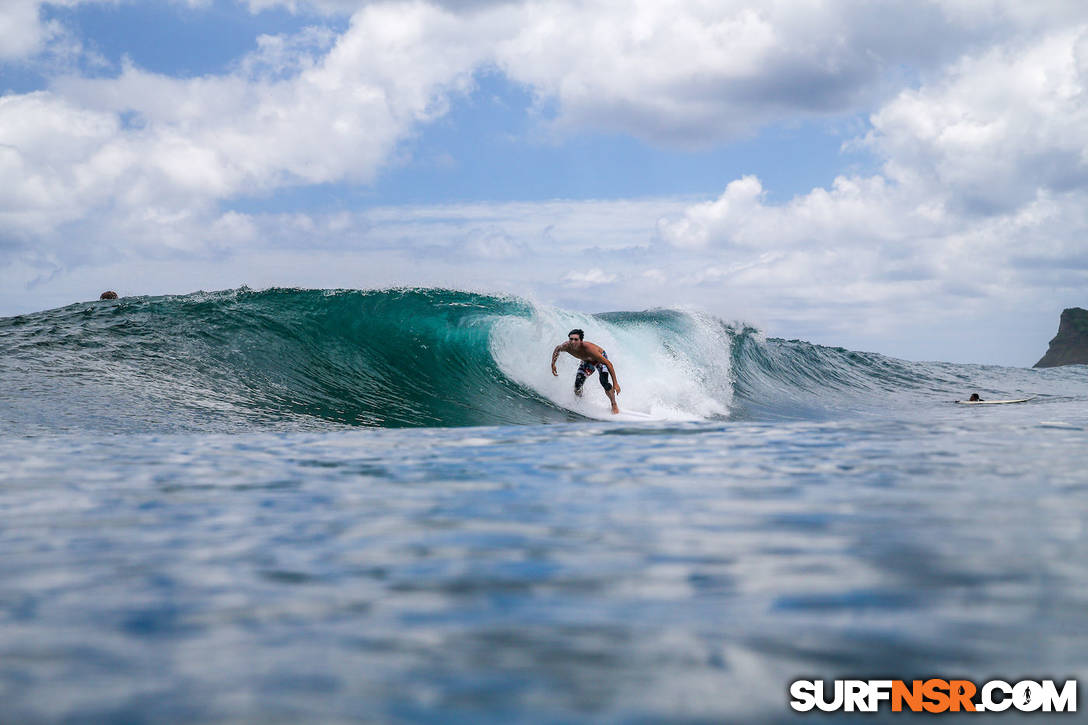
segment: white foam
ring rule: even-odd
[[[1042,428],[1051,428],[1069,430],[1077,430],[1075,431],[1083,430],[1083,428],[1074,424],[1062,421],[1040,421],[1038,426]]]
[[[732,391],[729,375],[729,338],[715,321],[695,313],[684,313],[679,323],[680,332],[647,322],[611,323],[589,315],[540,306],[530,318],[504,317],[495,321],[490,338],[491,353],[504,374],[559,406],[591,418],[613,419],[608,399],[595,376],[586,382],[582,399],[574,395],[573,382],[579,361],[562,352],[557,363],[559,377],[550,374],[550,361],[554,347],[566,340],[569,329],[580,328],[586,331],[586,340],[602,346],[615,367],[622,391],[616,398],[621,411],[640,413],[659,420],[694,421],[727,414]]]

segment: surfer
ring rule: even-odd
[[[118,294],[114,291],[108,290],[101,293],[99,300],[111,300],[118,299]]]
[[[555,365],[560,352],[566,352],[582,361],[578,368],[575,378],[574,389],[575,394],[580,397],[585,380],[596,371],[599,375],[600,382],[609,398],[613,415],[620,412],[615,397],[621,390],[613,365],[602,348],[594,343],[584,341],[584,330],[578,329],[569,331],[567,342],[560,344],[554,349],[551,361],[551,370],[554,376],[559,376]],[[609,372],[615,384],[609,382]]]
[[[969,399],[969,402],[982,402],[982,399],[980,397],[978,393],[972,393]]]

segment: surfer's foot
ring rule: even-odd
[[[612,414],[618,414],[621,412],[620,411],[617,406],[613,406],[612,410]]]

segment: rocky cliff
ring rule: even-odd
[[[1039,368],[1075,364],[1088,364],[1088,310],[1080,308],[1068,308],[1063,311],[1061,315],[1058,333],[1050,342],[1048,352],[1033,366]]]

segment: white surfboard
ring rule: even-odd
[[[1021,403],[1031,401],[1039,396],[1032,396],[1032,397],[1020,399],[1000,400],[983,400],[977,401],[961,400],[953,401],[958,404],[969,405],[980,405],[1003,404]]]
[[[632,421],[645,422],[661,422],[668,419],[641,412],[625,410],[621,409],[620,413],[608,417],[612,420],[634,422]]]

